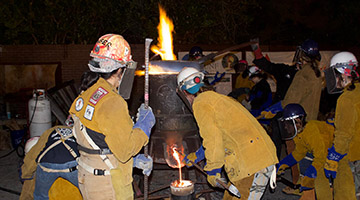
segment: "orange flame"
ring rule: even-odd
[[[178,187],[185,187],[193,185],[191,184],[193,183],[189,180],[175,180],[172,184],[173,186]]]
[[[151,51],[155,53],[160,55],[162,60],[175,60],[177,59],[173,52],[172,33],[174,29],[174,26],[172,21],[166,14],[165,10],[159,5],[160,21],[158,27],[157,27],[159,35],[158,40],[159,44],[157,46],[153,45],[151,47]]]
[[[155,65],[151,65],[150,63],[149,68],[149,74],[151,75],[155,75],[172,74],[178,74],[178,72],[174,71],[170,71],[164,70],[161,66]],[[137,70],[136,72],[135,70],[135,75],[140,76],[141,76],[145,75],[145,71],[143,70]]]

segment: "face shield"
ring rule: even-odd
[[[301,65],[302,63],[300,59],[302,56],[302,52],[303,52],[301,48],[301,46],[297,46],[293,59],[293,61],[292,61],[294,65],[298,64]]]
[[[137,66],[137,62],[131,61],[132,62],[128,62],[126,67],[124,69],[123,74],[120,80],[119,87],[118,91],[121,96],[126,100],[130,98],[131,93],[133,84],[135,71]]]
[[[279,126],[281,134],[282,139],[285,140],[290,140],[294,138],[297,134],[299,131],[296,125],[296,123],[297,123],[295,119],[298,119],[298,117],[292,117],[290,118],[282,118],[278,119]]]
[[[326,83],[327,90],[329,94],[333,94],[340,93],[343,91],[343,87],[341,86],[342,76],[341,78],[341,73],[337,72],[336,68],[330,67],[324,70],[324,71]]]

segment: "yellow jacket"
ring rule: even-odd
[[[360,160],[360,84],[356,82],[354,91],[349,91],[345,89],[343,94],[338,98],[337,103],[335,117],[335,134],[334,144],[335,150],[341,154],[348,153],[348,160],[353,161]]]
[[[333,137],[334,133],[334,126],[330,125],[323,121],[312,120],[307,123],[303,131],[297,135],[294,139],[296,145],[295,149],[292,153],[295,160],[299,162],[301,160],[305,157],[307,152],[312,153],[314,157],[312,164],[315,168],[318,171],[323,168],[324,163],[325,163],[328,152],[328,148],[332,146]]]
[[[316,77],[315,73],[309,64],[305,64],[301,70],[296,73],[294,78],[292,82],[287,91],[283,101],[282,102],[283,107],[291,103],[296,103],[302,105],[305,110],[307,114],[307,120],[316,120],[318,116],[320,100],[321,93],[322,87],[322,77]]]
[[[250,81],[248,76],[245,78],[242,77],[242,74],[245,72],[242,72],[237,76],[235,84],[235,89],[242,88],[247,88],[251,89],[255,84],[251,81]],[[246,95],[247,94],[243,94],[239,96],[237,100],[240,102],[241,102],[245,99]]]
[[[199,128],[200,134],[203,139],[203,145],[205,149],[205,156],[207,164],[204,170],[209,171],[220,168],[225,165],[225,170],[230,180],[234,182],[249,176],[265,168],[278,162],[275,146],[266,132],[254,117],[240,104],[235,100],[230,97],[225,96],[212,91],[208,91],[200,94],[194,99],[193,106],[194,115]]]
[[[133,156],[137,154],[148,141],[147,135],[140,129],[133,129],[133,121],[132,121],[128,111],[128,106],[125,100],[118,94],[116,88],[112,87],[105,79],[101,78],[94,85],[83,92],[76,98],[71,107],[69,113],[77,116],[84,126],[105,136],[105,141],[111,151],[120,163],[116,169],[111,170],[112,177],[118,174],[122,174],[120,178],[112,178],[113,185],[131,185],[132,181]],[[128,191],[132,193],[134,191]],[[117,194],[118,199],[119,194]]]

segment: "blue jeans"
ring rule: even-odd
[[[34,195],[34,200],[47,200],[49,199],[48,192],[50,188],[54,182],[57,178],[61,177],[67,180],[77,187],[78,187],[78,172],[77,170],[70,172],[46,172],[42,170],[40,166],[37,166],[36,173],[36,179]],[[49,163],[41,163],[42,166],[51,169],[65,169],[74,167],[78,165],[76,161],[71,161],[63,164]]]

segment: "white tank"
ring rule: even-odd
[[[44,89],[38,89],[33,91],[33,98],[29,100],[28,105],[29,113],[30,133],[30,137],[42,136],[43,132],[50,128],[51,128],[52,124],[51,123],[51,116],[50,101],[46,98]]]

